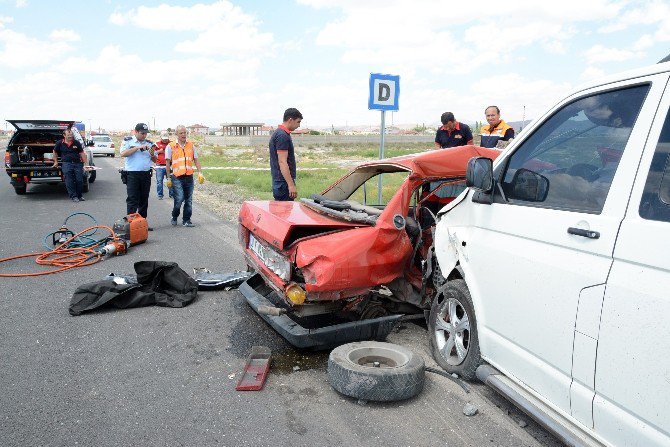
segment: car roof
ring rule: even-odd
[[[61,130],[72,127],[75,121],[65,120],[31,120],[6,120],[11,124],[19,131],[31,131],[54,130]]]
[[[400,166],[410,171],[414,174],[427,177],[464,176],[467,168],[467,163],[471,158],[481,156],[495,159],[502,151],[495,149],[490,149],[472,145],[443,149],[438,149],[430,151],[385,159],[360,165],[356,169],[366,168],[364,167]]]

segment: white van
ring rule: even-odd
[[[436,231],[435,250],[443,278],[450,278],[432,306],[429,324],[432,353],[443,368],[472,379],[475,375],[498,390],[570,445],[670,446],[670,323],[670,230],[670,61],[610,78],[574,92],[535,121],[494,162],[482,157],[470,160],[466,179],[471,188],[441,212]]]

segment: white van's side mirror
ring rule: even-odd
[[[493,188],[493,180],[492,159],[484,157],[473,157],[468,162],[466,174],[466,186],[471,187],[475,189],[489,194]]]

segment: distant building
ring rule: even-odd
[[[262,135],[266,135],[269,133],[261,133],[265,123],[222,123],[221,126],[223,135],[232,136],[241,136]]]
[[[189,134],[197,134],[206,135],[208,132],[208,126],[205,126],[201,124],[195,124],[190,126],[186,126],[186,128]]]
[[[274,131],[275,130],[273,126],[267,126],[263,125],[265,126],[261,126],[260,133],[258,134],[263,135],[271,135]]]

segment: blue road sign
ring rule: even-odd
[[[393,111],[399,111],[399,106],[398,102],[399,96],[399,76],[383,74],[371,73],[370,78],[370,93],[369,97],[368,108],[372,110]]]

